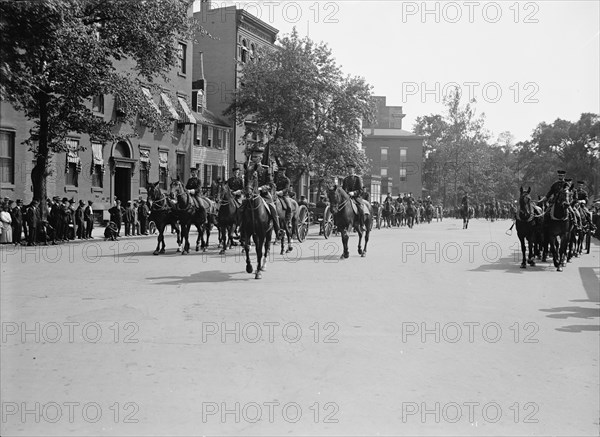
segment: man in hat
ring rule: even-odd
[[[240,174],[240,170],[237,166],[232,169],[232,176],[224,183],[228,186],[235,198],[238,203],[238,208],[240,205],[240,200],[244,186],[243,180]]]
[[[116,200],[114,205],[108,210],[110,215],[110,221],[114,222],[116,226],[117,230],[117,237],[120,236],[120,232],[121,226],[124,210],[121,206],[121,200]]]
[[[15,245],[20,245],[21,243],[22,226],[23,222],[22,203],[21,199],[17,199],[16,204],[11,210],[10,212],[12,220],[11,224],[13,229],[13,241]]]
[[[342,189],[348,193],[357,207],[358,208],[359,224],[361,232],[365,232],[365,226],[364,219],[365,211],[361,196],[363,187],[362,178],[356,174],[356,167],[354,163],[348,163],[347,167],[349,175],[345,177],[342,183]]]
[[[92,234],[94,218],[93,207],[92,209],[93,201],[88,199],[88,205],[85,207],[84,212],[85,234],[85,239],[93,239]]]
[[[210,199],[214,201],[216,201],[223,184],[223,179],[219,176],[211,183],[210,190]]]
[[[202,192],[202,188],[200,180],[197,175],[197,170],[194,168],[192,168],[190,177],[187,182],[185,187],[191,195],[193,195],[196,199],[198,204],[200,204],[200,199]]]
[[[141,195],[139,199],[138,213],[138,217],[140,224],[140,233],[143,235],[148,235],[148,218],[150,214],[150,210],[147,202],[143,200]]]
[[[558,170],[557,175],[558,179],[551,186],[546,196],[541,199],[542,201],[547,200],[550,205],[553,204],[560,190],[566,188],[567,184],[565,180],[566,171],[562,170]]]
[[[35,198],[28,207],[26,213],[26,219],[29,231],[27,246],[33,246],[37,245],[38,228],[41,224],[41,214],[39,208],[39,201]]]
[[[134,219],[133,206],[131,200],[127,200],[127,209],[126,207],[125,212],[123,215],[123,221],[125,229],[125,236],[130,236],[131,234],[131,230]]]
[[[76,235],[77,239],[86,239],[86,233],[84,221],[84,215],[85,203],[81,198],[78,202],[78,206],[75,212],[74,219],[76,227]]]
[[[286,227],[290,233],[291,231],[292,206],[289,195],[290,185],[291,184],[290,180],[286,175],[286,168],[282,166],[277,169],[275,180],[276,188],[276,193],[280,200],[285,213],[285,219],[284,217]]]
[[[273,225],[277,239],[283,238],[283,231],[280,229],[278,217],[272,196],[272,192],[275,187],[274,181],[268,165],[262,164],[264,149],[262,145],[256,144],[250,151],[250,163],[255,166],[257,174],[260,195],[264,198],[269,208],[273,221]]]

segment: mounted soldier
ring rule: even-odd
[[[587,207],[589,197],[587,192],[585,189],[585,185],[584,181],[578,181],[576,191],[576,199],[580,207],[582,212],[586,215],[589,223],[592,223],[592,215],[591,211]]]
[[[291,230],[292,206],[289,195],[290,187],[291,183],[290,179],[286,175],[286,168],[281,166],[277,169],[275,180],[276,188],[276,192],[281,202],[283,208],[285,212],[285,219],[286,227]]]
[[[262,163],[265,148],[260,144],[255,144],[250,150],[250,160],[249,164],[254,164],[256,167],[258,182],[259,192],[261,196],[265,201],[269,209],[273,223],[275,233],[278,239],[283,238],[283,231],[280,229],[278,217],[272,194],[275,188],[275,185],[271,171],[270,166]]]
[[[200,199],[202,192],[202,188],[200,180],[197,176],[197,169],[191,169],[191,174],[186,184],[185,189],[188,190],[188,193],[195,197],[198,204],[200,204]]]
[[[361,232],[365,232],[364,219],[365,210],[363,206],[361,194],[363,185],[361,177],[356,174],[356,166],[351,162],[347,167],[350,174],[344,178],[342,185],[342,189],[348,193],[357,207]]]
[[[239,208],[241,202],[241,198],[244,186],[243,178],[241,177],[240,170],[237,166],[232,169],[232,176],[225,183],[229,188],[231,192],[234,196]]]

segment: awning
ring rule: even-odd
[[[154,101],[149,89],[144,87],[141,87],[142,91],[148,102],[157,112],[160,115],[162,115],[160,109],[156,103]]]
[[[183,111],[185,116],[183,120],[179,120],[179,123],[184,124],[197,124],[197,120],[194,117],[190,109],[187,104],[186,100],[182,97],[178,97],[178,101]]]
[[[100,143],[92,143],[93,164],[96,165],[102,165],[104,164],[102,152],[102,144]]]
[[[73,163],[78,164],[80,163],[80,159],[78,155],[77,146],[71,144],[67,144],[67,163]]]
[[[179,114],[178,114],[169,98],[165,93],[161,93],[160,96],[164,107],[166,108],[170,115],[170,118],[174,120],[180,120]]]
[[[159,151],[159,167],[166,168],[168,167],[168,153]]]

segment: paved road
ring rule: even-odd
[[[168,255],[152,256],[154,238],[123,239],[117,243],[98,241],[43,248],[1,248],[2,384],[2,435],[563,435],[599,435],[599,246],[596,240],[590,254],[571,262],[561,274],[548,264],[522,270],[515,254],[517,238],[504,234],[511,222],[473,221],[465,232],[457,219],[413,228],[373,231],[366,259],[356,256],[356,235],[351,236],[352,256],[340,262],[340,239],[323,240],[312,227],[308,239],[286,258],[274,254],[261,281],[245,273],[243,259],[233,253],[221,258],[215,249],[183,256],[174,253],[174,237],[167,236]]]

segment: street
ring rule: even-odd
[[[412,228],[372,230],[366,258],[357,255],[357,234],[350,233],[350,259],[341,260],[341,238],[333,235],[327,241],[313,225],[306,240],[283,257],[276,246],[261,280],[245,272],[245,261],[238,247],[221,257],[216,247],[217,233],[213,230],[207,253],[176,254],[175,236],[166,232],[167,255],[153,256],[155,237],[124,238],[117,242],[96,240],[43,247],[1,247],[2,379],[2,435],[216,435],[220,436],[339,435],[525,435],[598,436],[600,403],[599,386],[600,244],[593,238],[591,253],[575,259],[559,273],[550,262],[520,270],[521,255],[516,232],[505,234],[512,221],[472,220],[467,230],[454,218]]]

